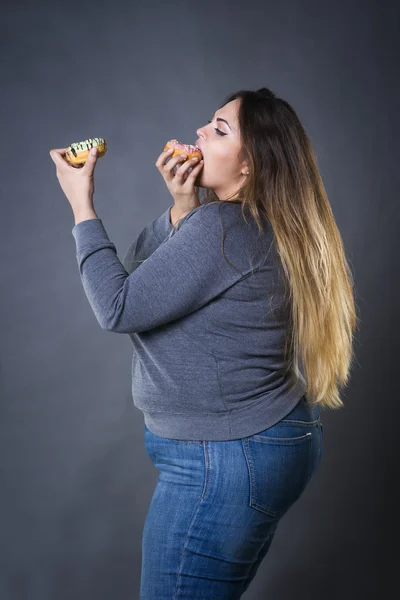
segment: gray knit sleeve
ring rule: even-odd
[[[130,274],[145,260],[170,236],[173,231],[173,227],[170,221],[170,211],[171,207],[169,207],[161,216],[147,224],[136,239],[130,245],[122,262],[126,271]]]

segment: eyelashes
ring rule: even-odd
[[[216,134],[223,136],[228,134],[222,132],[218,129],[214,129],[216,128],[213,129],[218,133]],[[210,123],[213,121],[208,120],[208,123]]]

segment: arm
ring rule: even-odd
[[[177,210],[175,204],[166,210],[160,217],[154,220],[147,225],[129,247],[122,262],[126,271],[130,274],[145,260],[174,232],[174,228],[178,222],[184,219],[193,209],[182,212]]]
[[[93,219],[81,222],[72,229],[76,241],[78,265],[84,289],[98,322],[103,329],[116,333],[134,333],[149,330],[185,316],[205,305],[251,271],[239,272],[226,262],[221,251],[221,233],[219,220],[215,212],[211,210],[204,214],[195,209],[188,215],[180,228],[153,251],[144,262],[129,275],[118,258],[114,244],[109,240],[101,219]]]
[[[175,226],[178,221],[182,218],[184,218],[187,214],[193,210],[193,208],[189,209],[185,211],[181,211],[175,204],[170,208],[170,221],[173,227],[174,226]]]
[[[126,271],[130,274],[156,250],[171,233],[173,230],[173,226],[170,221],[170,213],[171,207],[169,207],[162,215],[145,226],[139,235],[131,244],[128,249],[122,262]]]

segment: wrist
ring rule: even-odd
[[[95,218],[99,218],[93,208],[86,208],[78,211],[74,211],[75,225],[85,220],[93,219]]]
[[[174,204],[170,209],[170,222],[172,226],[175,226],[177,222],[193,210],[197,206],[194,206],[190,208],[182,209],[178,207]]]

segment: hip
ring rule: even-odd
[[[145,426],[144,440],[147,453],[159,473],[159,481],[178,491],[178,497],[182,503],[196,499],[203,503],[232,503],[233,499],[246,510],[254,511],[274,519],[279,518],[298,500],[316,471],[322,457],[323,441],[323,430],[318,407],[309,405],[303,395],[295,408],[275,425],[244,438],[226,441],[198,441],[169,439],[154,434]]]

